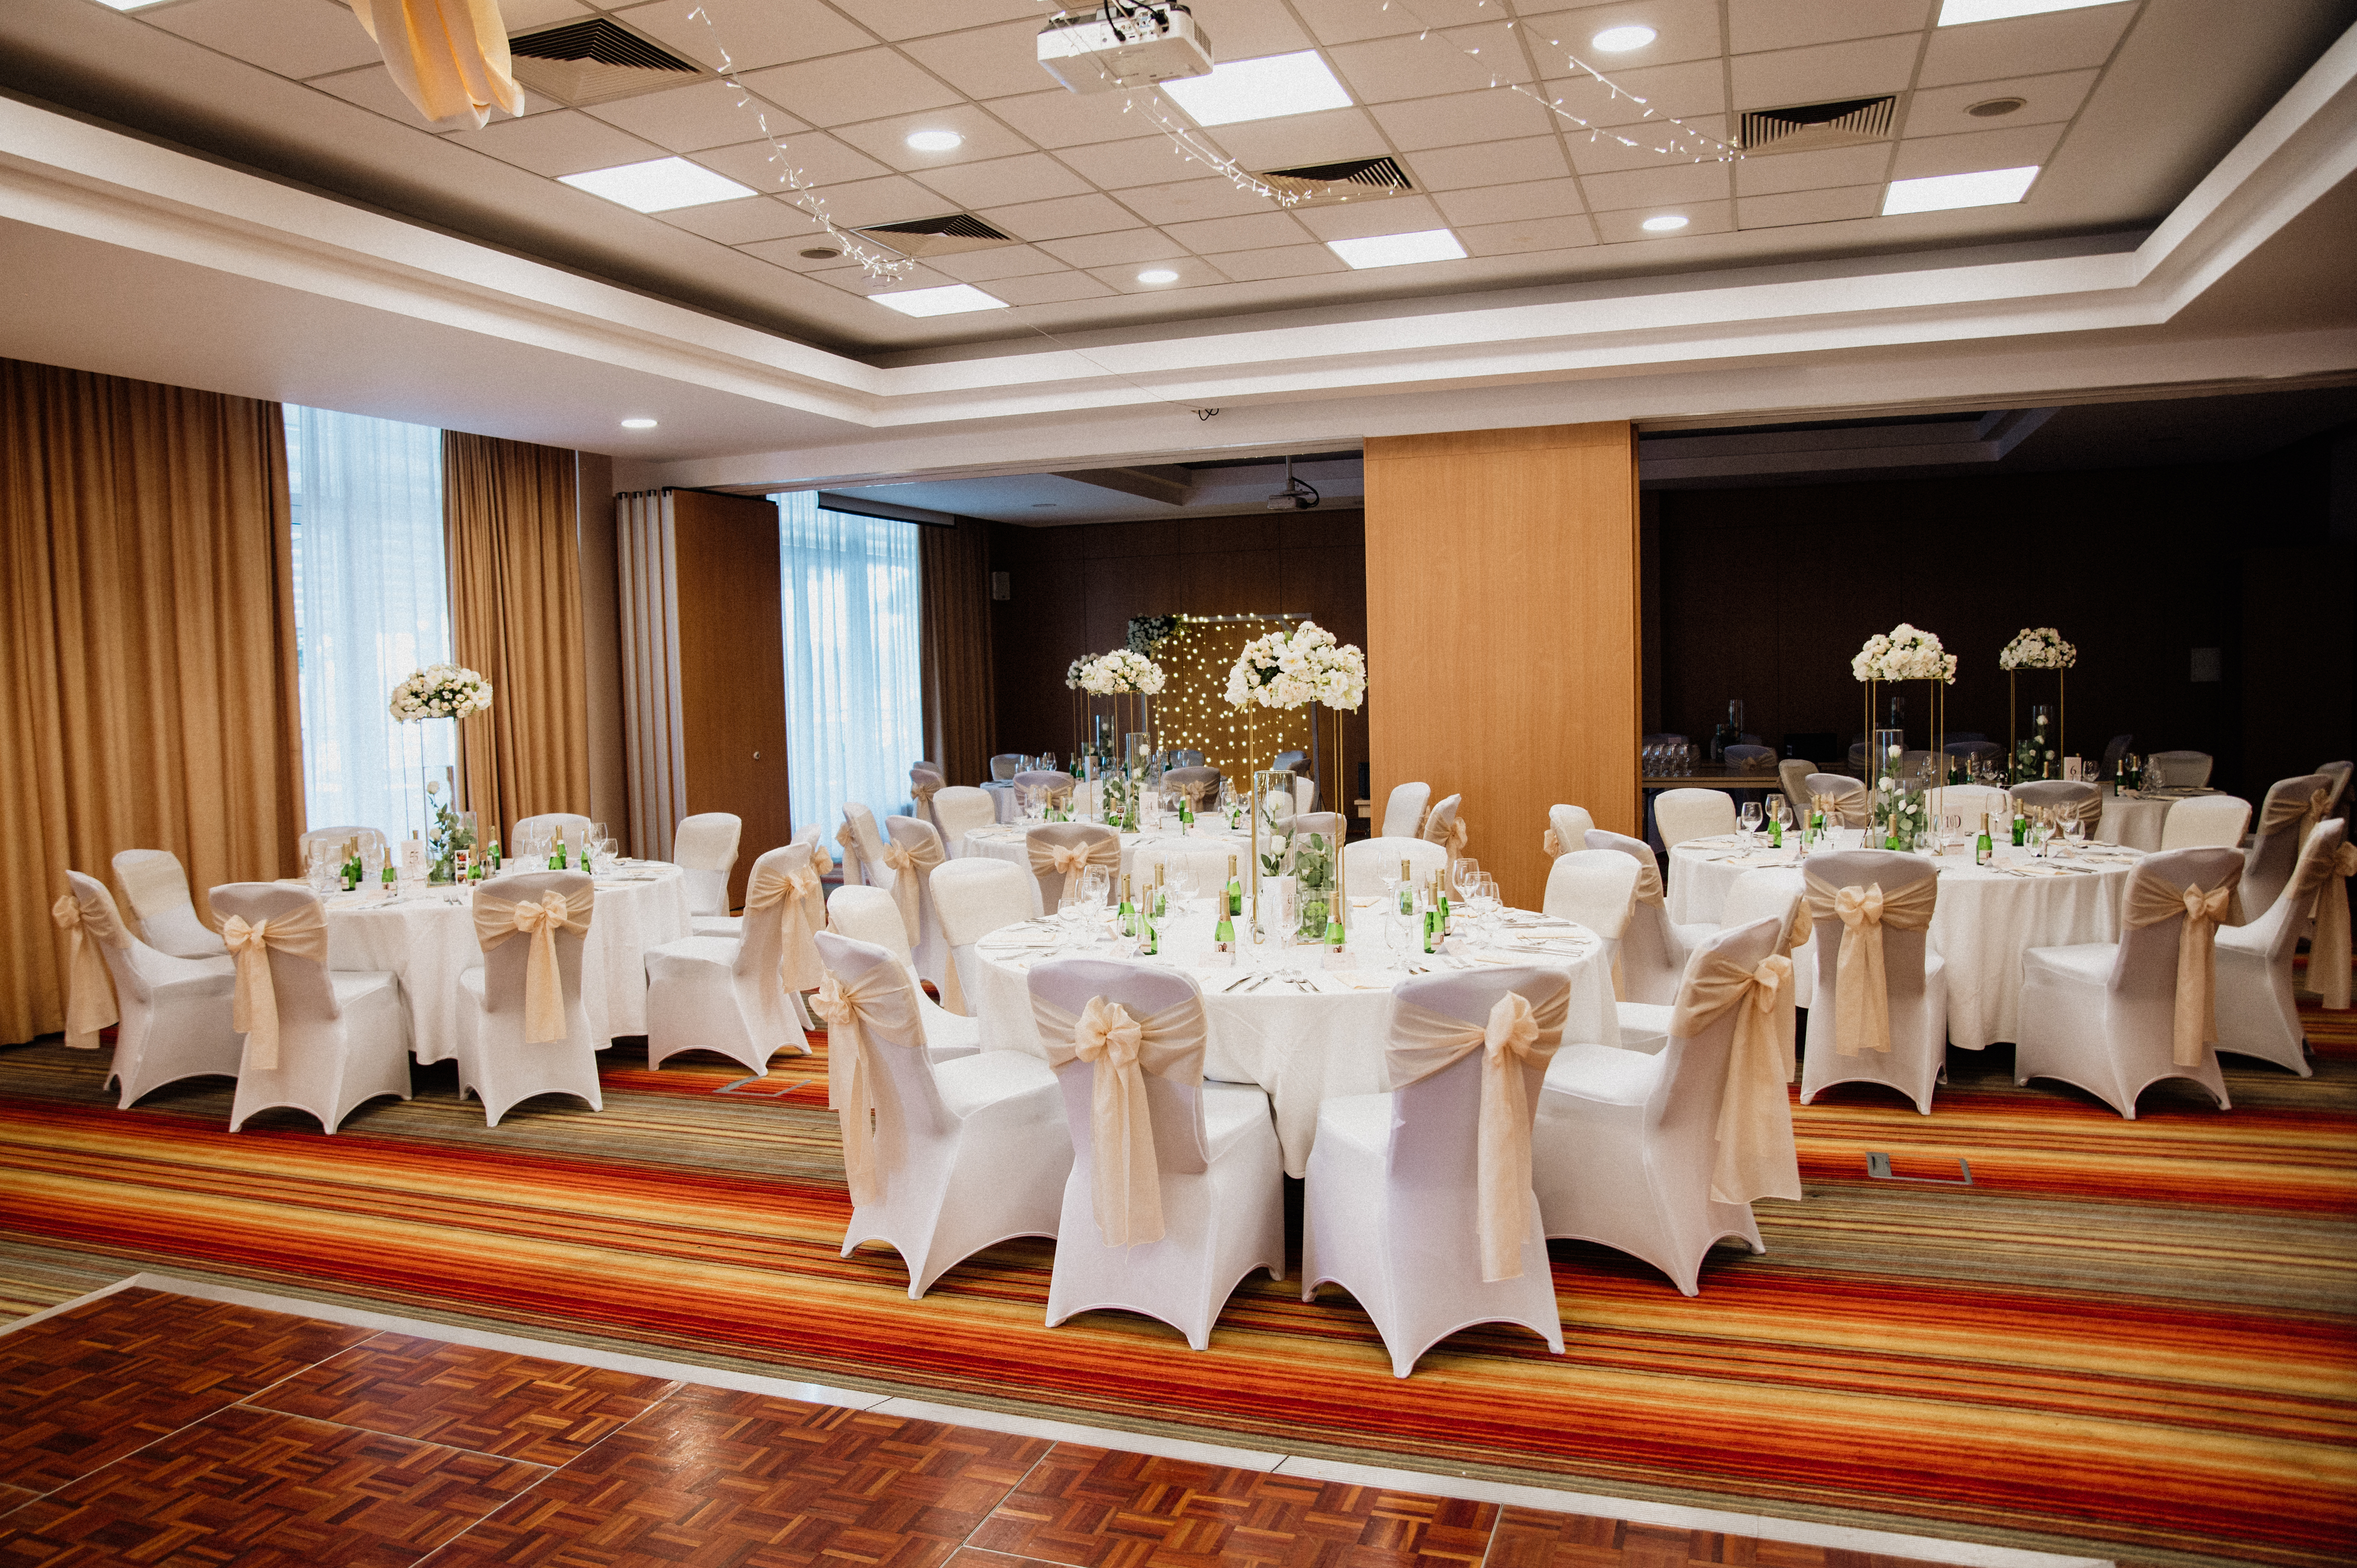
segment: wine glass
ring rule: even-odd
[[[2063,822],[2062,828],[2066,842],[2074,854],[2084,841],[2087,824],[2083,817],[2073,813]]]
[[[1476,859],[1468,855],[1458,859],[1451,868],[1451,885],[1458,896],[1460,901],[1469,906],[1473,894],[1483,875]]]
[[[1767,806],[1768,818],[1781,831],[1789,826],[1792,816],[1791,804],[1784,796],[1779,794],[1770,798]]]
[[[382,843],[371,840],[364,844],[361,854],[363,871],[362,890],[373,895],[382,889],[382,874],[387,860],[387,850]]]
[[[1739,809],[1738,819],[1741,836],[1745,843],[1749,844],[1755,839],[1762,820],[1762,810],[1760,802],[1755,800],[1745,800]]]
[[[1173,864],[1168,879],[1172,897],[1177,908],[1183,913],[1192,913],[1200,886],[1199,872],[1192,866],[1183,862]]]
[[[1057,754],[1052,751],[1041,754],[1039,765],[1042,768],[1054,769],[1057,766]]]
[[[1494,947],[1497,942],[1497,927],[1502,913],[1502,902],[1498,886],[1493,876],[1485,873],[1479,876],[1471,898],[1477,922],[1482,929],[1484,945]]]

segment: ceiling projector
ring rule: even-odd
[[[1080,93],[1108,91],[1162,81],[1207,75],[1213,70],[1210,40],[1183,3],[1150,4],[1136,0],[1107,0],[1101,5],[1062,12],[1051,17],[1038,38],[1039,62],[1066,88]]]
[[[1267,498],[1265,504],[1267,510],[1307,510],[1318,507],[1321,498],[1319,492],[1306,480],[1296,479],[1292,472],[1292,459],[1288,455],[1286,458],[1286,481],[1284,489]]]

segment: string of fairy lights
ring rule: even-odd
[[[1306,617],[1274,613],[1178,618],[1177,626],[1148,654],[1166,672],[1164,692],[1153,699],[1153,722],[1158,748],[1202,750],[1207,763],[1232,778],[1243,777],[1277,750],[1309,747],[1310,709],[1290,711],[1232,707],[1225,699],[1228,673],[1247,641],[1270,630],[1291,628]]]

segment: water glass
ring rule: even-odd
[[[1755,800],[1747,800],[1739,807],[1738,821],[1742,837],[1748,844],[1756,835],[1762,821],[1761,804]]]
[[[1474,889],[1482,879],[1483,875],[1476,859],[1467,856],[1458,859],[1451,869],[1451,883],[1461,902],[1470,904]]]

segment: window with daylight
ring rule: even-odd
[[[791,804],[793,822],[835,832],[845,801],[861,801],[881,818],[901,810],[909,799],[908,768],[923,755],[920,651],[920,568],[917,524],[837,512],[819,508],[813,491],[773,495],[780,512],[781,588]]]
[[[285,410],[294,538],[294,575],[307,826],[375,826],[395,841],[425,825],[424,781],[426,766],[455,763],[455,722],[400,724],[387,708],[393,685],[425,664],[448,660],[452,649],[443,513],[441,433],[436,428],[287,404]]]

